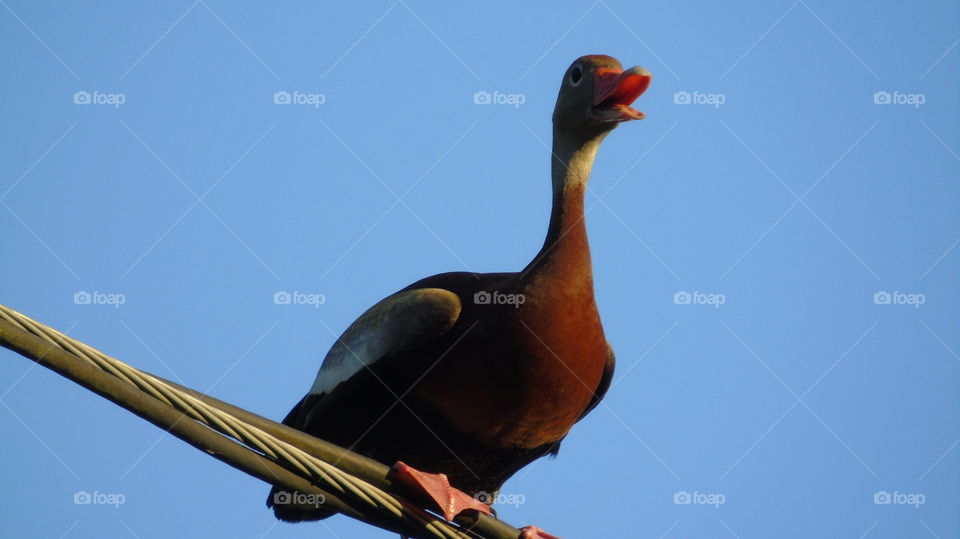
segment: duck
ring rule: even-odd
[[[596,302],[584,209],[585,191],[600,144],[619,124],[641,119],[645,114],[630,106],[650,85],[653,75],[641,66],[624,69],[620,62],[607,55],[586,55],[575,60],[565,71],[552,117],[553,135],[551,164],[552,208],[546,238],[538,253],[521,271],[497,273],[447,272],[424,278],[374,304],[349,326],[327,352],[311,388],[286,416],[282,423],[387,464],[394,463],[395,479],[450,519],[465,508],[489,509],[505,481],[531,462],[547,455],[555,456],[572,427],[594,409],[609,389],[615,368],[615,355],[605,336]],[[318,520],[333,514],[322,506],[277,503],[297,498],[274,487],[266,501],[278,519],[290,522]]]

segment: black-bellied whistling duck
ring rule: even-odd
[[[330,349],[308,394],[290,412],[283,423],[383,462],[395,463],[394,476],[432,498],[449,519],[478,496],[489,504],[503,483],[523,466],[548,453],[555,454],[571,427],[595,407],[607,390],[614,370],[614,354],[606,340],[595,303],[590,255],[584,218],[584,191],[600,143],[619,123],[644,117],[630,105],[650,85],[651,74],[641,66],[625,70],[612,56],[592,55],[579,58],[565,72],[553,117],[553,208],[546,240],[533,261],[518,273],[446,273],[427,277],[377,303],[356,320]],[[267,500],[278,518],[289,521],[317,520],[331,514],[322,508],[274,503],[276,488]],[[444,474],[454,489],[447,487],[444,479],[431,474]]]

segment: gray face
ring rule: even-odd
[[[589,55],[576,59],[564,73],[553,117],[554,125],[561,130],[571,132],[578,132],[588,136],[612,130],[619,122],[642,118],[643,114],[628,106],[645,89],[650,79],[649,72],[642,68],[632,68],[624,72],[621,63],[612,57],[600,55]],[[608,94],[614,90],[615,98],[610,102],[602,101],[602,94]]]

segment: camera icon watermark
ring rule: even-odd
[[[926,102],[925,94],[919,93],[904,93],[897,91],[891,92],[882,90],[874,93],[873,98],[873,103],[877,105],[910,105],[918,108]]]
[[[873,503],[877,505],[911,505],[918,509],[920,505],[924,504],[926,500],[926,496],[921,493],[903,493],[898,491],[890,492],[882,490],[873,493]]]
[[[490,92],[482,90],[473,93],[473,103],[479,105],[487,105],[491,104],[498,105],[511,105],[518,108],[526,102],[525,94],[512,94],[502,93],[498,91]]]
[[[689,92],[684,90],[673,93],[673,103],[679,105],[711,105],[718,108],[726,102],[725,94],[719,93],[702,93],[698,91]]]
[[[718,308],[726,302],[726,298],[724,294],[718,293],[705,293],[698,291],[688,292],[690,291],[681,290],[673,294],[673,303],[679,305],[711,305]]]
[[[475,305],[510,305],[518,309],[526,300],[524,294],[518,293],[505,294],[498,291],[482,291],[475,292],[473,299]]]
[[[104,93],[97,91],[90,92],[82,90],[73,93],[73,103],[79,105],[111,105],[118,108],[127,101],[124,93]]]
[[[702,493],[698,491],[691,492],[685,491],[678,491],[673,494],[673,503],[677,505],[711,505],[717,508],[725,503],[726,499],[724,494],[718,493]]]
[[[124,494],[120,493],[101,493],[97,491],[91,492],[82,490],[73,493],[73,503],[76,505],[111,505],[118,509],[120,505],[124,504],[126,499]]]
[[[90,292],[82,290],[73,293],[73,303],[77,305],[110,305],[117,309],[126,302],[126,296],[121,293],[104,293],[97,291]]]
[[[480,491],[474,494],[474,498],[482,503],[491,506],[495,504],[500,505],[511,505],[517,508],[525,503],[525,495],[517,493],[506,494],[498,492],[492,493],[485,491]]]
[[[325,303],[326,299],[324,294],[312,293],[305,293],[297,291],[291,292],[283,290],[273,293],[273,303],[277,305],[309,305],[316,308]]]
[[[325,504],[325,496],[321,494],[312,494],[302,493],[298,491],[293,492],[283,491],[276,491],[273,496],[273,505],[280,505],[312,506],[318,508]]]
[[[279,105],[309,105],[318,108],[326,102],[325,94],[319,93],[302,93],[298,91],[289,92],[281,89],[273,94],[273,103]]]
[[[898,291],[890,292],[883,290],[873,293],[873,302],[877,305],[911,305],[918,309],[922,305],[926,302],[926,298],[924,294],[920,293],[905,293]]]

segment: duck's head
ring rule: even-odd
[[[553,117],[555,128],[587,132],[602,132],[609,131],[622,122],[644,118],[644,114],[630,106],[649,86],[653,76],[645,68],[637,66],[624,70],[620,62],[610,56],[600,55],[586,55],[574,61],[564,75]]]

